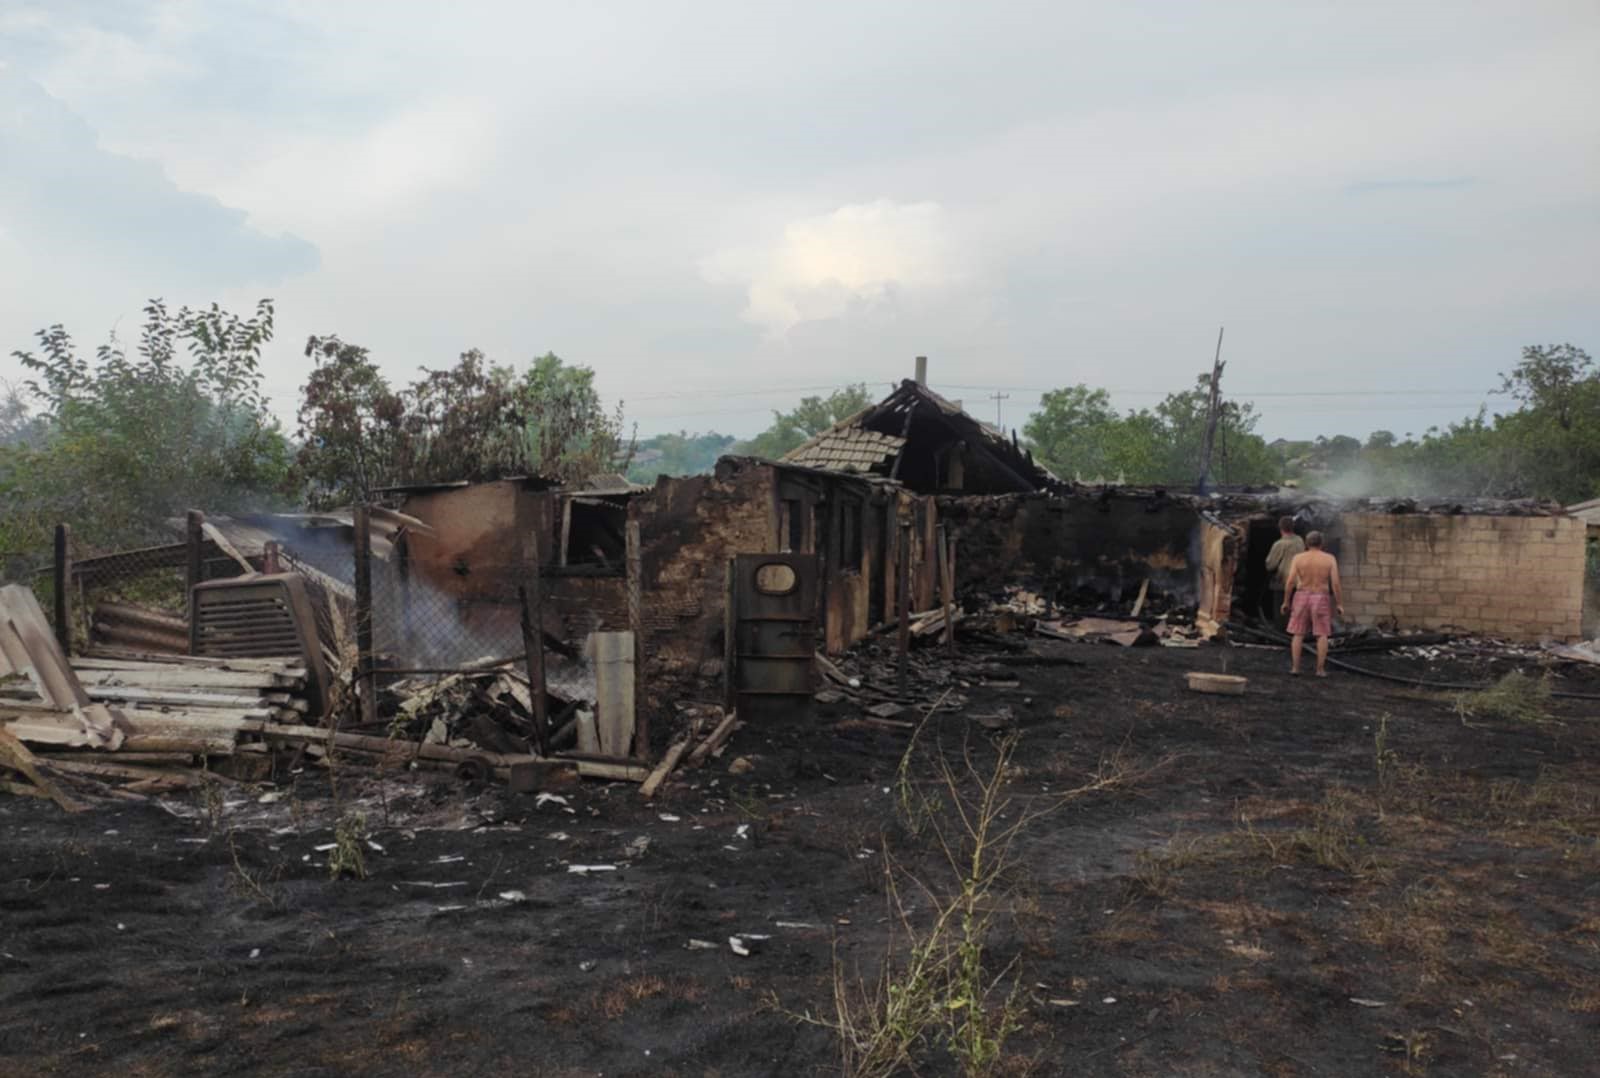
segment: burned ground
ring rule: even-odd
[[[942,861],[896,812],[897,773],[908,739],[834,704],[806,728],[741,729],[728,754],[645,804],[633,785],[569,785],[550,790],[568,803],[396,777],[381,789],[353,772],[306,774],[282,789],[223,784],[220,796],[66,816],[45,802],[0,798],[0,1074],[425,1074],[788,1075],[839,1072],[832,1034],[794,1016],[830,1014],[834,967],[873,969],[889,944],[884,855],[936,887]],[[1035,649],[1082,665],[1015,667],[1017,683],[967,687],[967,707],[937,716],[919,738],[954,759],[969,745],[982,772],[1003,736],[970,719],[1009,706],[1020,736],[1006,778],[1015,811],[1044,807],[1088,784],[1020,835],[986,958],[1020,988],[1021,1026],[1008,1040],[999,1073],[1144,1075],[1569,1074],[1588,1073],[1600,1006],[1600,730],[1594,702],[1556,701],[1542,723],[1462,714],[1451,696],[1353,676],[1289,680],[1281,653],[1247,648],[1139,649],[1047,642]],[[367,879],[328,877],[335,818],[365,815]],[[1252,678],[1243,698],[1185,692],[1182,672],[1223,668]],[[1451,680],[1480,680],[1497,670],[1370,656],[1364,665]],[[1563,667],[1562,687],[1600,693],[1596,673]],[[770,936],[742,958],[727,943],[737,933]],[[957,1072],[936,1042],[925,1072]],[[755,767],[730,775],[736,754]]]

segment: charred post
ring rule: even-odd
[[[897,677],[900,693],[906,693],[908,686],[908,660],[910,633],[911,596],[910,591],[911,529],[909,525],[902,525],[899,530],[899,550],[897,566],[898,577],[896,591],[897,613]]]
[[[357,654],[356,670],[363,724],[369,727],[377,723],[376,670],[375,672],[370,507],[361,504],[354,511],[354,577]]]
[[[186,522],[186,588],[190,591],[203,580],[204,516],[202,511],[195,509],[187,511]]]
[[[55,634],[63,654],[70,655],[72,650],[70,594],[71,578],[70,530],[67,524],[57,524],[55,536],[53,574],[54,626]]]
[[[644,628],[642,608],[642,565],[640,524],[635,518],[626,521],[625,550],[628,623],[633,640],[633,694],[636,710],[633,755],[640,760],[650,760],[649,707],[645,701],[644,688],[642,683],[644,640]]]
[[[549,754],[549,727],[547,709],[546,675],[543,634],[543,600],[542,553],[537,528],[527,533],[528,550],[525,582],[519,585],[520,619],[533,714],[533,722],[536,746],[541,756]]]

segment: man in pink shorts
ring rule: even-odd
[[[1330,606],[1343,618],[1342,593],[1337,560],[1323,550],[1323,534],[1315,530],[1305,537],[1307,549],[1295,557],[1290,564],[1282,611],[1291,614],[1288,627],[1291,634],[1291,674],[1298,675],[1303,651],[1303,640],[1308,628],[1316,638],[1316,676],[1326,677],[1326,661],[1332,628]]]

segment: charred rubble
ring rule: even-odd
[[[0,665],[0,762],[7,786],[76,804],[90,797],[132,797],[193,783],[196,769],[251,779],[339,761],[535,787],[557,770],[659,787],[679,768],[723,752],[740,724],[809,721],[818,705],[888,729],[909,729],[936,707],[966,709],[976,721],[1003,722],[979,697],[1018,663],[1041,661],[1029,642],[1050,638],[1135,648],[1278,642],[1262,608],[1268,583],[1264,560],[1282,517],[1324,532],[1345,576],[1346,648],[1519,648],[1567,661],[1593,661],[1597,648],[1582,644],[1586,522],[1554,506],[1528,502],[1332,501],[1290,490],[1190,492],[1069,484],[1038,465],[1018,442],[929,390],[919,378],[776,460],[726,456],[709,475],[660,479],[650,488],[602,475],[575,489],[541,477],[395,487],[378,504],[315,514],[187,515],[166,547],[80,552],[61,528],[53,571],[37,587],[0,592],[8,627]]]

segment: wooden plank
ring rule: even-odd
[[[30,782],[66,812],[73,813],[82,811],[88,807],[69,798],[49,779],[42,773],[34,756],[18,738],[4,728],[0,728],[0,762],[23,774]]]
[[[209,522],[202,522],[202,532],[208,538],[225,554],[236,562],[243,570],[243,575],[248,577],[258,575],[255,566],[236,549],[222,532],[213,524]]]
[[[688,757],[688,766],[693,767],[701,766],[709,755],[724,743],[731,735],[738,721],[736,712],[730,712],[713,730],[711,734]]]
[[[263,702],[261,695],[232,694],[197,690],[190,692],[172,689],[130,687],[130,686],[92,684],[84,688],[91,699],[101,701],[119,701],[176,706],[197,706],[247,709],[260,707]],[[290,706],[280,701],[278,706]]]
[[[643,765],[608,763],[581,760],[576,762],[578,774],[583,777],[599,778],[617,781],[646,782],[651,771]]]
[[[56,640],[36,598],[30,590],[16,585],[0,587],[0,611],[6,615],[6,626],[20,643],[26,655],[37,688],[45,701],[63,709],[74,709],[90,738],[115,748],[120,736],[115,725],[113,712],[101,705],[93,704],[78,682]],[[14,660],[11,654],[14,645],[6,645],[8,659]]]
[[[51,713],[29,714],[9,713],[0,708],[0,727],[22,741],[33,744],[57,745],[67,747],[99,747],[99,741],[89,737],[76,717],[66,713]]]
[[[296,657],[235,657],[197,656],[104,647],[85,650],[84,656],[74,657],[74,664],[93,664],[94,668],[110,669],[123,668],[140,668],[150,665],[184,668],[280,673],[301,679],[308,676],[304,664]]]
[[[100,669],[74,660],[73,668],[86,691],[91,686],[121,686],[154,689],[170,688],[179,690],[214,691],[231,689],[250,690],[292,691],[303,687],[303,679],[297,679],[278,674],[243,671],[221,671],[148,666],[119,669]]]
[[[485,751],[461,749],[448,746],[332,731],[326,728],[294,725],[276,726],[267,724],[259,732],[264,740],[326,744],[330,741],[337,746],[381,754],[414,755],[429,759],[457,762],[480,758],[495,767],[509,767],[515,764],[539,762],[541,758],[531,754],[503,754]]]
[[[146,780],[154,778],[165,778],[177,781],[184,785],[193,786],[201,784],[204,780],[200,775],[192,771],[173,770],[169,767],[147,767],[56,757],[45,761],[47,766],[57,771],[101,777]]]
[[[631,632],[597,632],[590,635],[590,645],[596,680],[596,720],[600,751],[607,755],[626,757],[632,752],[635,723],[634,672],[634,640]]]
[[[1148,577],[1143,580],[1136,599],[1131,611],[1130,616],[1136,618],[1140,615],[1146,600],[1148,593],[1150,582]]]
[[[640,791],[645,798],[651,798],[677,765],[689,748],[689,739],[684,739],[676,742],[668,749],[661,762],[650,774],[643,784]]]

